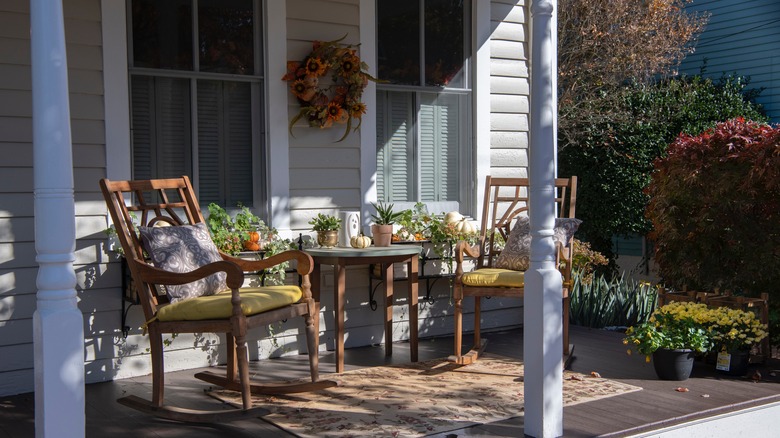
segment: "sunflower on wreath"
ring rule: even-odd
[[[362,116],[366,111],[366,106],[361,100],[362,94],[369,80],[378,81],[365,71],[369,68],[358,56],[354,46],[340,43],[346,36],[330,42],[314,41],[312,51],[302,62],[288,60],[287,71],[282,80],[289,82],[292,94],[297,98],[301,108],[298,114],[290,121],[289,128],[291,132],[293,125],[300,119],[305,117],[309,121],[309,125],[328,129],[334,123],[346,125],[345,133],[338,141],[344,140],[351,130],[357,130],[362,120]],[[352,129],[352,118],[357,119],[357,125]]]

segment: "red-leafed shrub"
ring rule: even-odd
[[[774,301],[780,300],[780,126],[771,126],[738,118],[721,123],[697,136],[681,135],[668,147],[667,156],[656,160],[652,181],[647,190],[650,200],[646,213],[653,226],[650,236],[655,243],[655,255],[660,275],[667,284],[680,287],[684,285],[702,290],[712,290],[717,287],[750,293],[768,292],[775,296]]]

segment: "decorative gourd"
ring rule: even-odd
[[[350,238],[350,245],[355,248],[365,248],[371,246],[371,238],[367,236],[361,235],[357,235],[359,236],[354,236]]]
[[[260,250],[260,246],[258,242],[254,242],[249,240],[247,240],[243,242],[243,246],[245,250],[250,251],[258,251]]]
[[[476,227],[471,222],[464,218],[455,224],[455,229],[458,233],[465,234],[471,234],[476,232]]]
[[[403,228],[397,233],[399,240],[404,241],[412,240],[412,235],[407,229]]]
[[[451,211],[445,215],[444,220],[444,224],[454,224],[454,229],[459,233],[464,234],[468,234],[476,232],[476,227],[465,217],[457,211]]]
[[[451,211],[446,214],[444,218],[444,222],[445,224],[456,223],[462,221],[465,217],[457,211]]]
[[[258,232],[256,231],[252,231],[248,232],[249,239],[248,240],[252,242],[258,242],[260,238],[260,236]]]

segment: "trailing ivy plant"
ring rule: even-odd
[[[275,228],[267,226],[264,221],[254,214],[245,206],[239,205],[240,210],[234,218],[222,207],[214,203],[208,205],[209,215],[206,221],[215,245],[224,253],[235,256],[243,250],[243,241],[248,238],[248,231],[258,231],[264,240],[263,253],[266,258],[297,247],[291,240],[281,238]],[[289,262],[284,262],[266,269],[262,275],[265,282],[269,284],[282,284],[286,277],[286,271],[289,266]]]

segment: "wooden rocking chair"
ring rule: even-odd
[[[313,265],[311,257],[303,252],[292,250],[261,260],[249,261],[218,253],[209,236],[188,176],[173,179],[118,181],[100,180],[100,185],[125,255],[135,288],[143,310],[150,339],[152,368],[152,401],[131,395],[117,400],[122,404],[159,417],[188,422],[217,422],[268,414],[264,408],[251,408],[251,394],[277,394],[309,391],[335,386],[335,382],[318,380],[318,324],[319,306],[312,297],[309,275]],[[200,333],[205,332],[226,333],[227,366],[225,375],[208,372],[197,373],[195,377],[218,386],[241,392],[243,407],[227,410],[205,411],[180,408],[163,404],[164,385],[163,333]],[[311,376],[311,382],[287,384],[261,384],[250,381],[246,337],[248,329],[298,317],[304,317]],[[203,245],[214,252],[205,251],[218,260],[179,274],[154,265],[145,259],[144,250],[150,255],[149,229],[156,233],[166,228],[175,233],[188,231],[208,242]],[[244,272],[255,272],[292,260],[297,261],[297,272],[301,277],[301,286],[276,286],[244,288]],[[183,299],[170,303],[171,286],[185,285],[197,293],[202,284],[192,282],[218,279],[221,274],[228,289],[215,294]],[[140,226],[135,228],[130,213],[140,218]],[[172,241],[179,234],[170,234],[164,237]],[[162,294],[160,284],[169,289],[167,294]],[[144,231],[144,246],[138,233]],[[155,224],[172,226],[152,228]]]
[[[499,178],[488,176],[486,180],[480,235],[478,244],[473,247],[463,240],[455,246],[456,267],[453,293],[455,304],[454,316],[455,326],[454,354],[449,360],[459,364],[468,364],[474,362],[485,348],[486,342],[481,336],[480,330],[482,297],[524,297],[524,272],[508,269],[496,269],[495,262],[501,252],[499,243],[507,241],[513,224],[519,217],[527,215],[529,181],[525,178]],[[564,360],[572,353],[568,338],[569,312],[573,246],[569,240],[566,246],[556,242],[558,266],[563,278],[563,330]],[[559,218],[574,218],[576,202],[577,176],[569,178],[559,178],[555,180],[556,192],[556,211]],[[461,352],[463,323],[463,298],[467,296],[473,296],[475,300],[474,315],[474,345],[464,356]],[[475,269],[471,272],[464,273],[464,264],[465,256],[475,258]]]

